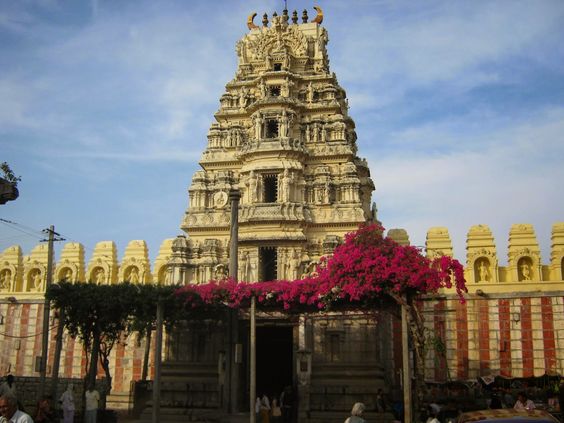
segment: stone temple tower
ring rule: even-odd
[[[261,27],[255,26],[252,14],[248,21],[249,32],[236,43],[238,65],[234,79],[228,82],[208,134],[208,143],[199,163],[202,169],[194,173],[189,190],[189,204],[180,226],[189,237],[179,237],[174,241],[172,265],[175,269],[175,283],[201,283],[224,277],[228,272],[230,210],[229,191],[237,188],[241,194],[239,213],[239,281],[294,280],[312,271],[318,259],[332,251],[348,232],[355,230],[359,224],[376,218],[371,209],[371,197],[374,187],[366,161],[357,156],[355,124],[348,114],[346,92],[338,83],[336,75],[330,72],[327,50],[328,34],[322,25],[322,11],[318,8],[318,15],[310,23],[305,11],[300,24],[296,11],[291,18],[286,10],[279,16],[273,14],[270,24],[265,14]]]
[[[263,17],[261,28],[256,26],[251,15],[247,23],[249,30],[236,44],[238,63],[234,78],[227,84],[208,134],[208,142],[200,160],[201,169],[194,173],[189,190],[189,203],[180,227],[187,233],[174,239],[169,265],[173,270],[171,281],[182,284],[202,283],[229,275],[229,253],[231,208],[230,192],[237,189],[241,195],[238,213],[238,280],[249,282],[298,279],[315,271],[320,257],[331,254],[347,233],[356,230],[360,224],[376,219],[375,210],[371,210],[371,197],[374,187],[366,161],[357,156],[355,124],[349,115],[346,93],[330,70],[327,52],[328,33],[321,25],[323,16],[321,9],[316,7],[317,15],[310,23],[305,10],[299,24],[297,12]],[[319,423],[341,418],[354,402],[361,400],[371,407],[377,391],[385,386],[385,368],[393,369],[389,358],[385,320],[365,312],[350,310],[344,313],[312,314],[257,313],[256,384],[258,392],[278,394],[287,386],[293,386],[299,395],[299,421]],[[189,393],[164,393],[161,400],[174,402],[177,395],[188,395],[191,406],[249,411],[249,315],[240,309],[236,318],[217,315],[218,320],[188,321],[168,337],[163,375],[169,386],[190,387]]]

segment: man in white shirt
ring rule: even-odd
[[[98,391],[94,389],[94,388],[91,384],[85,394],[85,403],[86,401],[85,410],[85,418],[84,423],[96,423],[97,416],[98,404],[100,397]]]
[[[0,397],[0,423],[33,423],[33,419],[27,414],[17,409],[17,399],[14,395],[10,394],[6,394]]]

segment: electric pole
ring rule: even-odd
[[[45,294],[43,317],[42,346],[42,353],[40,363],[40,380],[39,399],[45,395],[48,352],[49,332],[50,303]],[[52,283],[53,277],[53,261],[54,255],[53,246],[55,241],[63,241],[64,239],[59,234],[54,231],[54,227],[52,224],[49,229],[45,229],[41,231],[48,234],[48,240],[41,240],[41,242],[48,242],[47,252],[48,256],[45,286],[45,293]]]

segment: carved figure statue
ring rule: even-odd
[[[252,276],[252,272],[251,263],[248,251],[245,251],[242,256],[241,258],[242,280],[245,281],[250,281]]]
[[[104,270],[100,268],[96,273],[96,282],[97,284],[101,284],[104,283],[105,275],[105,274]]]
[[[319,125],[318,123],[314,123],[312,127],[313,142],[316,143],[318,142],[319,138]]]
[[[217,266],[216,264],[214,271],[215,275],[214,276],[216,280],[221,280],[225,279],[228,275],[228,270],[226,265],[222,264],[218,264]]]
[[[67,282],[72,282],[73,277],[73,273],[72,269],[68,268],[67,268],[64,273],[63,278],[64,281]]]
[[[267,70],[272,70],[272,56],[271,58],[270,54],[267,54],[265,59],[266,67]]]
[[[0,277],[0,289],[9,289],[10,287],[11,274],[10,270],[6,269],[2,273]]]
[[[293,120],[293,116],[292,115],[288,115],[285,110],[284,110],[280,119],[279,128],[279,132],[281,137],[286,137],[286,139],[289,135],[290,129],[290,125]]]
[[[258,201],[258,196],[259,182],[258,178],[252,170],[249,175],[248,186],[248,199],[250,203],[254,203],[254,202]]]
[[[239,65],[242,65],[246,63],[246,48],[244,40],[239,40],[236,44],[236,49],[237,55],[239,59]]]
[[[137,267],[132,267],[129,273],[128,280],[128,282],[133,283],[139,283],[140,280],[139,275],[139,271]]]
[[[298,279],[298,274],[300,262],[300,257],[297,251],[293,249],[293,251],[290,258],[289,265],[290,270],[291,280],[295,280]]]
[[[485,282],[489,281],[489,273],[488,266],[484,260],[482,260],[479,265],[479,281]]]
[[[323,199],[324,203],[329,204],[330,202],[330,194],[331,186],[329,180],[326,180],[324,186],[323,195]]]
[[[283,59],[282,67],[284,70],[288,70],[290,67],[290,56],[287,50],[286,49]]]
[[[522,280],[529,281],[527,280],[531,280],[531,270],[529,264],[525,262],[520,267],[522,276]]]
[[[286,252],[285,251],[280,249],[278,253],[278,266],[279,272],[278,277],[281,279],[285,279],[287,274],[286,268],[287,264]]]
[[[319,58],[323,58],[325,57],[326,49],[326,44],[327,44],[329,40],[327,31],[323,28],[322,28],[318,38],[317,43],[316,57]]]
[[[291,88],[294,84],[294,83],[287,78],[286,78],[282,84],[281,87],[281,96],[284,97],[289,97]]]
[[[313,85],[310,81],[307,88],[306,99],[308,103],[313,103],[314,93]]]
[[[248,94],[247,88],[244,86],[243,86],[239,94],[239,104],[240,108],[244,108],[247,106]]]
[[[280,202],[286,202],[290,201],[291,193],[291,184],[293,181],[293,177],[290,173],[288,169],[285,169],[280,179]]]
[[[41,274],[40,270],[36,270],[33,274],[31,278],[31,285],[30,289],[33,290],[37,291],[41,289]]]
[[[262,130],[263,120],[261,114],[259,113],[254,118],[255,132],[255,136],[258,140],[259,139],[262,137]]]
[[[263,98],[267,96],[267,88],[265,83],[264,80],[261,79],[260,83],[259,81],[259,86],[258,86],[261,97]]]

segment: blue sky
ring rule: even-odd
[[[38,230],[53,224],[64,237],[85,244],[87,261],[97,241],[116,240],[120,257],[130,239],[145,239],[153,260],[163,239],[176,236],[188,201],[187,189],[207,141],[206,134],[226,84],[236,71],[235,42],[246,33],[246,17],[252,12],[282,12],[284,1],[232,0],[134,0],[112,1],[0,0],[0,161],[7,161],[21,178],[19,199],[0,207],[0,217]],[[313,11],[314,4],[323,8],[330,41],[328,47],[332,69],[349,96],[350,112],[357,125],[359,156],[367,158],[376,187],[374,195],[385,228],[406,228],[414,245],[423,245],[428,227],[447,226],[458,258],[464,260],[465,238],[470,226],[484,222],[493,229],[501,262],[505,262],[508,233],[512,223],[532,223],[543,250],[543,263],[549,262],[551,224],[564,220],[564,2],[559,0],[501,1],[413,1],[320,0],[316,3],[288,0],[288,8]],[[39,239],[0,224],[0,250],[18,243],[28,254]]]

